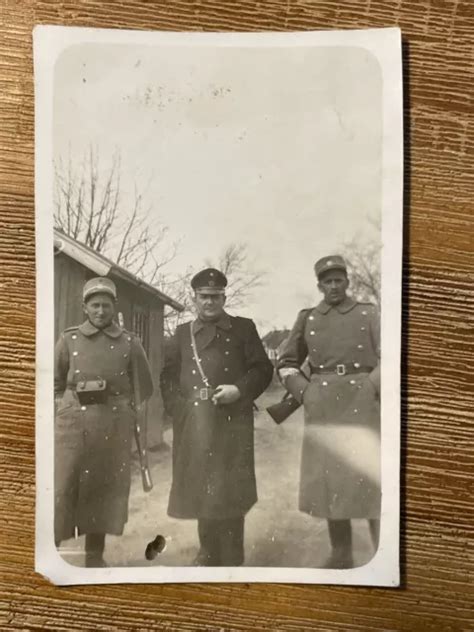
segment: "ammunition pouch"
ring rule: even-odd
[[[81,381],[76,384],[76,392],[80,405],[105,404],[107,401],[107,384],[106,380],[101,379]]]

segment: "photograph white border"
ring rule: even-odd
[[[401,275],[402,271],[403,198],[403,131],[401,31],[397,28],[343,31],[252,33],[153,32],[49,26],[37,26],[34,30],[35,120],[35,173],[37,334],[36,347],[36,537],[35,570],[57,584],[148,583],[184,582],[264,582],[388,586],[399,586],[400,444]],[[380,544],[376,554],[366,566],[349,569],[227,567],[223,568],[150,566],[146,567],[82,568],[72,566],[61,558],[54,545],[53,432],[54,406],[53,383],[54,313],[53,221],[53,111],[54,67],[59,56],[67,47],[86,43],[147,45],[168,47],[205,46],[285,47],[290,46],[356,46],[371,51],[382,69],[383,101],[382,246],[381,438],[382,494]]]

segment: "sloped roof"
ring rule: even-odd
[[[262,339],[262,341],[268,348],[277,349],[281,344],[287,338],[290,332],[287,328],[283,330],[273,330],[267,333]]]
[[[109,259],[97,252],[58,230],[54,228],[54,248],[56,252],[61,252],[65,254],[92,271],[99,276],[108,276],[117,278],[129,283],[145,291],[162,302],[178,311],[184,311],[184,306],[167,295]]]

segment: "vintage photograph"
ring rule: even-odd
[[[36,172],[38,334],[36,569],[58,584],[140,581],[274,581],[398,586],[400,347],[402,221],[402,98],[400,30],[396,29],[294,33],[155,33],[39,26],[35,32]]]

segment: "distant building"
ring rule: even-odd
[[[268,356],[271,361],[275,364],[278,358],[278,355],[284,342],[286,341],[290,333],[289,329],[284,329],[282,330],[275,330],[271,331],[265,335],[262,339],[263,344]]]
[[[65,328],[80,324],[84,319],[82,304],[82,289],[85,282],[95,276],[110,277],[116,285],[118,294],[117,309],[117,318],[120,325],[139,336],[149,360],[155,386],[155,393],[147,404],[148,438],[148,446],[161,443],[163,430],[161,398],[159,391],[159,376],[161,371],[163,352],[164,324],[164,307],[169,306],[179,311],[184,309],[182,305],[97,252],[55,229],[54,234],[54,307],[55,341]]]

